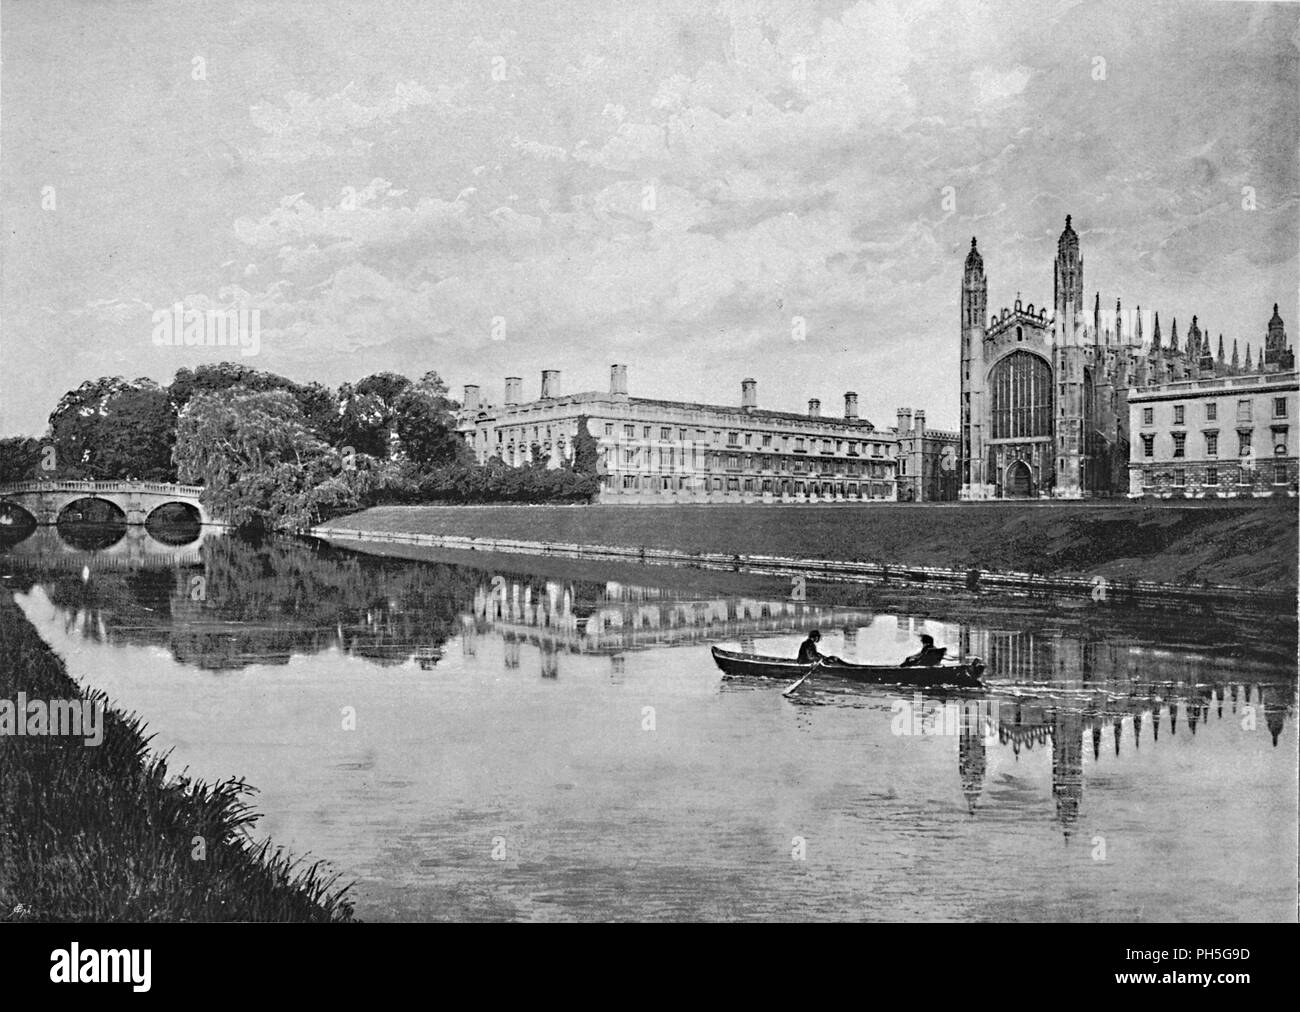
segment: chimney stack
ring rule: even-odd
[[[477,411],[480,406],[480,387],[475,384],[468,384],[464,386],[463,405],[463,409]]]
[[[508,376],[505,380],[505,394],[504,405],[517,405],[520,401],[522,386],[522,378],[518,377]]]
[[[919,438],[924,435],[926,414],[924,409],[917,409],[915,413],[915,431]]]
[[[552,369],[542,370],[541,379],[541,399],[556,398],[560,396],[560,371]]]
[[[611,365],[610,382],[610,394],[613,396],[619,396],[626,397],[628,393],[627,380],[627,365],[615,364]]]
[[[848,420],[857,420],[859,416],[858,409],[858,393],[850,391],[845,393],[844,398],[844,417]]]
[[[753,410],[757,407],[756,400],[756,380],[752,378],[747,378],[742,381],[742,393],[741,408],[747,410]]]
[[[897,408],[897,429],[899,435],[904,435],[910,433],[912,428],[912,409],[908,408]]]
[[[809,417],[820,417],[820,410],[821,404],[819,399],[813,398],[808,401],[808,413]]]

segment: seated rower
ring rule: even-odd
[[[821,654],[816,645],[821,639],[819,630],[814,629],[809,632],[808,636],[800,646],[797,659],[797,663],[813,663],[818,661],[829,664],[842,663],[838,657]]]
[[[922,644],[922,649],[917,653],[906,658],[902,663],[901,667],[922,666],[935,666],[940,664],[946,653],[946,648],[936,648],[932,636],[924,634],[920,637]]]

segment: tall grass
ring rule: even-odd
[[[241,779],[214,783],[168,773],[167,756],[152,754],[141,717],[112,709],[103,693],[82,691],[7,594],[0,593],[0,699],[15,700],[21,690],[31,699],[92,699],[104,705],[103,742],[92,748],[77,737],[0,735],[0,920],[79,921],[352,921],[354,904],[321,862],[307,864],[269,843],[253,843],[249,829],[259,817],[249,803],[256,790]]]

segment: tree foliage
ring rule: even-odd
[[[168,393],[148,378],[128,382],[121,377],[101,377],[65,394],[49,417],[50,434],[56,453],[58,476],[104,480],[135,478],[150,480],[175,480],[175,472],[172,461],[176,413]]]
[[[42,457],[41,442],[33,437],[10,437],[0,439],[0,484],[37,478],[41,477],[39,466]]]
[[[359,456],[354,467],[311,431],[294,396],[284,389],[230,396],[207,393],[194,397],[179,418],[175,456],[181,480],[204,484],[204,502],[215,515],[238,527],[283,530],[303,530],[336,513],[358,507],[369,462]]]

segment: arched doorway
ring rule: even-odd
[[[1004,480],[1004,498],[1030,498],[1033,494],[1033,482],[1032,473],[1027,463],[1021,459],[1009,465],[1006,470]]]

